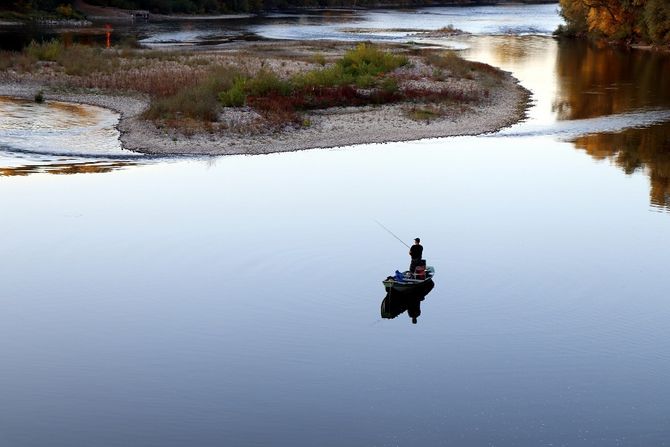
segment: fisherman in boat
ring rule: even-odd
[[[412,273],[414,273],[417,266],[421,265],[423,249],[422,245],[420,243],[420,238],[414,238],[414,244],[410,248],[409,254],[411,258],[411,262],[409,270]]]

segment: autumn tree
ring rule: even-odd
[[[618,40],[636,41],[643,40],[661,44],[670,43],[670,2],[666,0],[560,0],[561,12],[566,21],[567,25],[560,30],[563,34],[579,35],[586,34]]]
[[[649,39],[653,42],[660,43],[670,43],[670,2],[667,0],[648,0],[644,12],[644,21]]]

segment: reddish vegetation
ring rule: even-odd
[[[489,97],[489,90],[461,90],[444,88],[439,90],[435,90],[427,88],[410,88],[390,90],[376,89],[368,91],[358,89],[353,86],[346,85],[334,87],[305,88],[297,90],[290,95],[283,95],[276,93],[272,93],[262,96],[249,96],[246,104],[253,108],[272,125],[279,126],[288,124],[301,125],[302,119],[298,112],[302,111],[340,107],[389,104],[402,102],[421,103],[434,103],[438,104],[447,102],[460,103],[473,103]]]

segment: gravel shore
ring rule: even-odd
[[[95,105],[108,108],[119,113],[118,129],[123,148],[147,154],[176,155],[213,155],[260,154],[318,148],[326,148],[371,143],[379,143],[416,140],[428,138],[489,133],[511,125],[524,118],[531,93],[518,84],[517,80],[507,73],[501,83],[491,91],[489,97],[485,102],[474,107],[466,107],[447,116],[428,121],[416,121],[409,118],[403,112],[404,105],[393,105],[366,107],[335,108],[308,114],[309,126],[268,135],[244,135],[220,132],[212,133],[202,132],[187,136],[156,127],[152,122],[141,119],[141,114],[149,104],[148,99],[140,96],[128,96],[88,93],[63,93],[38,84],[30,83],[0,83],[0,95],[28,99],[32,99],[39,90],[44,91],[44,99]]]

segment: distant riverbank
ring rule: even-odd
[[[337,4],[326,7],[302,5],[297,1],[288,1],[281,7],[271,4],[266,4],[261,0],[253,6],[242,7],[238,9],[217,9],[188,11],[179,9],[184,2],[172,4],[168,0],[162,7],[150,9],[142,7],[142,2],[127,1],[118,5],[126,5],[120,8],[113,0],[108,5],[92,4],[79,0],[63,1],[61,6],[53,10],[24,10],[8,7],[0,12],[0,26],[7,26],[30,22],[48,25],[77,26],[91,25],[87,20],[102,21],[126,21],[207,20],[240,19],[269,14],[302,14],[312,12],[328,12],[357,11],[381,9],[398,9],[453,6],[459,7],[490,6],[513,4],[523,4],[534,5],[559,3],[555,0],[467,0],[419,1],[410,5],[405,2],[394,0],[385,1],[381,0],[365,2],[344,0]],[[67,9],[64,15],[62,7]]]

